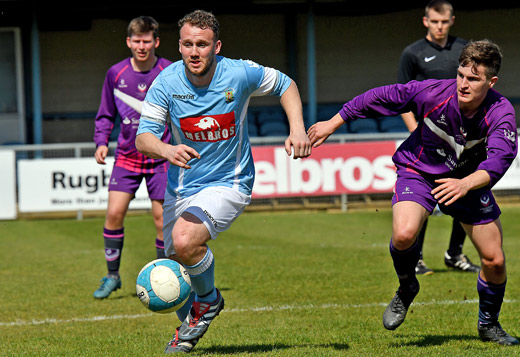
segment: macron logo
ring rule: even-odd
[[[424,61],[427,63],[435,59],[436,57],[436,55],[429,57],[424,57]]]

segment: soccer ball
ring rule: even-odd
[[[152,311],[160,313],[167,313],[175,311],[181,307],[187,300],[191,291],[191,283],[189,275],[183,266],[173,260],[167,259],[157,259],[145,265],[141,270],[138,275],[136,283],[136,292],[140,300],[146,307]]]

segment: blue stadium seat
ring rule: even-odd
[[[328,120],[338,113],[342,106],[338,104],[324,104],[318,106],[318,110],[317,115],[318,116],[317,120],[319,121],[323,121]]]
[[[248,121],[248,133],[249,137],[255,137],[259,136],[258,128],[254,122]]]
[[[359,119],[352,121],[349,122],[349,132],[354,133],[375,133],[379,132],[379,129],[377,120],[372,118],[367,118],[365,119]]]
[[[271,122],[267,121],[269,122],[264,122],[260,124],[259,131],[260,136],[284,136],[288,135],[288,129],[287,125],[283,122],[279,122],[273,121]]]
[[[248,135],[251,137],[255,137],[259,136],[258,128],[256,119],[257,113],[258,112],[254,109],[249,108],[248,111],[247,117],[248,125]]]
[[[261,136],[283,136],[288,135],[288,125],[286,117],[281,107],[277,107],[275,108],[263,108],[259,111],[257,115],[258,131]]]
[[[408,132],[408,130],[401,116],[399,115],[400,116],[384,117],[379,119],[380,121],[380,127],[382,132]]]

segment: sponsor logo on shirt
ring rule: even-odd
[[[121,80],[118,85],[118,88],[124,88],[128,87],[127,84],[126,84],[124,79],[121,79]]]
[[[122,121],[122,124],[128,125],[129,124],[139,125],[139,119],[125,117]]]
[[[442,156],[445,157],[446,157],[446,154],[443,148],[439,148],[438,150],[437,148],[437,153]]]
[[[436,55],[429,57],[424,57],[424,61],[427,63],[435,59],[436,57]]]
[[[450,153],[447,157],[446,162],[445,160],[445,164],[452,172],[456,167],[457,169],[457,164],[454,159],[452,155]]]
[[[235,122],[235,116],[234,112],[230,112],[230,113],[204,116],[183,118],[180,119],[181,129],[187,139],[192,141],[201,142],[214,142],[228,140],[235,135],[235,131],[236,127]]]
[[[443,114],[441,114],[440,118],[436,121],[440,124],[447,125],[445,118],[445,115]]]

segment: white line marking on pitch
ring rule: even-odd
[[[46,324],[60,324],[78,322],[89,322],[113,320],[142,318],[159,315],[154,313],[150,312],[145,314],[98,316],[83,318],[59,319],[50,318],[39,320],[28,320],[30,321],[19,320],[11,322],[0,322],[0,327],[32,326]],[[372,303],[370,304],[344,304],[300,305],[294,306],[292,305],[256,307],[244,309],[236,308],[223,310],[222,313],[253,312],[276,311],[315,309],[324,309],[335,308],[350,309],[378,307],[385,307],[389,303]],[[478,299],[458,301],[450,300],[438,301],[434,300],[427,302],[416,302],[412,304],[418,306],[425,305],[438,305],[473,304],[478,303]],[[515,303],[518,301],[514,299],[512,300],[503,300],[507,303]]]

